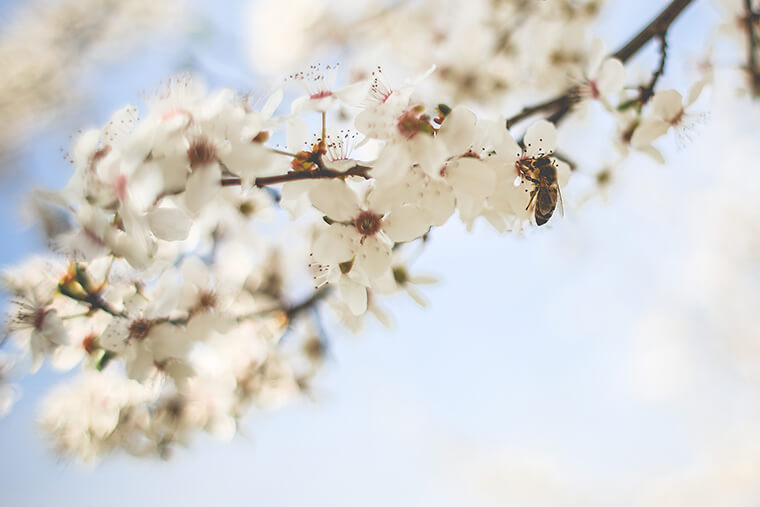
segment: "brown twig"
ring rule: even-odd
[[[693,0],[673,0],[656,18],[624,46],[611,56],[620,60],[624,63],[639,51],[646,43],[659,34],[665,34],[673,22]]]
[[[648,84],[639,88],[639,105],[642,106],[647,103],[654,94],[654,90],[657,82],[664,72],[667,55],[667,41],[665,31],[656,35],[660,43],[660,60],[659,65],[653,74]]]
[[[356,165],[343,172],[321,167],[313,170],[303,171],[291,171],[285,174],[273,176],[256,178],[253,183],[254,186],[261,188],[277,184],[301,180],[318,179],[326,179],[345,178],[351,176],[360,177],[366,179],[370,177],[368,173],[371,168],[367,166],[360,165]],[[221,186],[236,186],[241,185],[241,178],[237,177],[231,177],[221,179]]]
[[[517,114],[507,119],[506,124],[508,129],[512,127],[515,124],[529,117],[541,112],[555,109],[563,106],[565,100],[568,100],[565,93],[565,95],[559,96],[541,103],[530,106],[526,106]]]
[[[307,299],[301,302],[291,306],[285,310],[286,315],[290,321],[299,314],[313,307],[330,293],[330,287],[323,287],[316,291]]]
[[[292,321],[299,314],[314,307],[317,303],[325,298],[331,291],[331,287],[325,286],[318,289],[306,299],[300,302],[290,305],[284,302],[277,303],[277,306],[264,310],[242,315],[236,317],[236,321],[239,322],[278,313],[284,314],[288,321]]]
[[[102,297],[99,293],[91,294],[83,299],[78,300],[86,304],[93,310],[101,310],[115,317],[124,317],[126,316],[125,312],[117,310],[113,307],[106,301]]]
[[[745,15],[744,19],[748,42],[747,43],[748,58],[747,61],[747,70],[749,74],[752,93],[756,95],[760,94],[760,67],[758,64],[758,42],[755,29],[755,23],[760,17],[760,13],[755,13],[752,8],[751,0],[745,0]]]
[[[673,22],[693,0],[673,0],[662,12],[643,29],[639,32],[628,42],[611,56],[625,63],[633,56],[647,43],[655,37],[661,37],[662,41]],[[559,96],[536,105],[523,108],[521,112],[507,120],[507,128],[519,121],[539,113],[551,113],[546,119],[555,124],[561,121],[572,109],[577,100],[577,86],[572,86]]]

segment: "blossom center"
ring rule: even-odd
[[[211,164],[216,158],[216,150],[212,143],[202,137],[193,141],[188,148],[187,154],[191,168],[194,169]]]
[[[209,290],[201,291],[198,297],[198,307],[201,309],[211,309],[215,307],[218,301],[217,294],[213,291]]]
[[[82,342],[82,346],[88,354],[92,354],[98,347],[96,340],[97,336],[92,333],[88,333],[85,337]]]
[[[334,94],[333,93],[333,92],[329,90],[323,90],[318,92],[310,95],[310,99],[319,99],[328,97]]]
[[[46,312],[45,308],[38,308],[34,310],[33,317],[33,325],[35,330],[41,330],[46,316]]]
[[[134,338],[138,340],[142,340],[146,338],[149,333],[153,323],[149,320],[144,318],[140,318],[133,321],[130,325],[128,329],[129,333],[129,338]]]
[[[670,125],[675,127],[679,125],[682,121],[684,117],[685,112],[683,108],[681,108],[679,112],[670,120]]]
[[[402,137],[409,139],[413,138],[420,130],[420,121],[417,112],[412,109],[403,112],[399,118],[397,125],[398,130]]]
[[[362,211],[357,217],[354,222],[356,227],[360,234],[365,237],[374,235],[380,230],[381,224],[380,216],[370,211]]]
[[[119,200],[123,202],[126,198],[127,194],[127,182],[128,184],[127,177],[123,174],[119,174],[116,179],[114,187],[116,196]]]
[[[589,86],[590,94],[593,99],[599,99],[600,95],[600,92],[597,84],[595,80],[590,80],[589,82]]]

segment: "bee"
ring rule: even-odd
[[[537,227],[548,223],[559,203],[560,214],[564,215],[561,192],[559,187],[556,167],[552,159],[547,155],[524,159],[519,162],[519,171],[523,177],[534,184],[526,210],[534,206],[534,215]]]

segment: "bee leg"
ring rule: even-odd
[[[525,210],[528,210],[533,202],[534,198],[537,193],[538,189],[538,187],[533,188],[530,193],[530,198]]]

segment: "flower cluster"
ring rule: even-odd
[[[422,306],[426,301],[416,286],[436,281],[411,269],[410,244],[425,245],[431,231],[456,215],[470,230],[478,220],[501,232],[516,233],[546,225],[563,213],[563,192],[571,177],[571,165],[557,150],[556,123],[582,103],[598,103],[600,113],[612,116],[619,126],[622,152],[631,147],[661,158],[651,142],[671,130],[690,126],[691,107],[705,84],[698,81],[685,100],[674,90],[654,90],[666,56],[663,34],[661,64],[649,83],[626,89],[626,55],[608,56],[600,40],[587,44],[580,30],[575,38],[540,41],[530,62],[575,74],[560,85],[561,95],[508,118],[479,114],[471,108],[424,101],[421,89],[432,82],[441,96],[461,96],[450,90],[477,60],[460,56],[400,85],[387,79],[379,67],[343,87],[334,86],[341,67],[315,65],[291,75],[285,86],[300,84],[305,92],[283,108],[284,90],[279,89],[258,102],[229,90],[209,92],[191,76],[175,77],[148,101],[142,117],[135,106],[124,106],[103,127],[85,130],[74,140],[70,156],[75,171],[64,189],[35,195],[55,256],[31,260],[2,274],[3,285],[13,295],[6,332],[35,372],[46,362],[64,371],[81,365],[83,375],[52,393],[43,408],[42,424],[58,449],[90,460],[110,451],[165,455],[199,429],[229,439],[248,406],[276,406],[309,387],[323,361],[327,344],[321,321],[323,301],[350,330],[358,330],[369,312],[386,324],[389,320],[377,302],[386,295],[403,291]],[[579,30],[596,15],[600,2],[561,2],[563,10],[548,9],[539,2],[504,2],[494,19],[527,17],[532,23],[552,23],[560,33]],[[459,48],[498,44],[488,58],[512,61],[510,36],[517,27],[505,32],[446,29],[437,34]],[[17,389],[0,385],[0,412],[16,399]],[[511,126],[542,113],[548,113],[513,138]],[[467,45],[460,39],[472,33],[485,34],[489,40]],[[461,23],[488,24],[482,13]]]
[[[74,218],[50,229],[56,257],[33,259],[3,275],[4,287],[14,295],[7,328],[15,346],[30,355],[32,372],[46,361],[59,370],[82,365],[84,377],[53,393],[44,407],[43,427],[52,433],[56,447],[88,459],[118,448],[137,454],[165,453],[199,428],[229,438],[246,406],[277,404],[305,388],[320,366],[325,346],[317,313],[311,312],[323,298],[350,328],[357,328],[368,309],[386,321],[375,303],[379,295],[403,291],[422,305],[425,299],[414,286],[436,280],[411,271],[404,245],[425,239],[431,228],[443,225],[455,212],[470,226],[480,216],[502,231],[526,228],[551,191],[555,199],[570,175],[568,166],[552,157],[557,135],[551,122],[537,122],[525,133],[522,148],[504,127],[504,119],[480,119],[468,108],[439,106],[433,112],[414,98],[415,81],[395,88],[378,72],[373,79],[335,91],[318,66],[293,78],[307,81],[308,94],[295,100],[289,115],[276,116],[283,94],[279,89],[258,107],[229,90],[209,94],[189,75],[173,79],[149,101],[144,119],[132,105],[119,109],[103,127],[83,131],[74,141],[71,156],[75,173],[62,191],[38,193],[38,208]],[[281,227],[298,237],[273,238],[264,231],[282,205],[293,217],[310,216]],[[356,106],[355,130],[335,130],[328,122],[336,108]],[[299,302],[288,297],[309,283],[308,264],[316,290]],[[303,116],[319,115],[322,127],[312,134]],[[285,132],[286,150],[268,142]],[[354,149],[375,153],[369,160],[354,158]],[[541,179],[533,166],[539,159],[547,162]]]
[[[67,107],[71,107],[81,98],[71,85],[72,79],[106,57],[113,59],[125,55],[143,36],[162,30],[165,34],[172,26],[180,26],[187,6],[182,0],[170,0],[163,2],[152,2],[148,0],[66,0],[53,3],[34,1],[24,2],[12,7],[15,12],[6,18],[5,29],[0,40],[0,60],[5,68],[0,80],[0,120],[14,123],[14,128],[0,131],[0,152],[5,156],[17,149],[24,136]]]
[[[433,62],[438,65],[440,78],[439,97],[454,102],[473,100],[496,107],[503,106],[509,92],[525,90],[553,93],[563,90],[588,63],[588,33],[607,3],[602,0],[546,0],[538,1],[478,0],[466,2],[429,0],[396,3],[391,6],[380,4],[357,12],[348,2],[310,2],[307,6],[300,0],[289,0],[276,5],[258,4],[252,7],[250,38],[254,65],[265,71],[305,62],[322,46],[338,43],[347,48],[354,64],[351,71],[368,72],[363,62],[393,61],[408,69],[422,68]],[[293,20],[287,31],[281,31],[274,25],[263,20],[285,17],[289,12],[302,12],[298,20]]]

